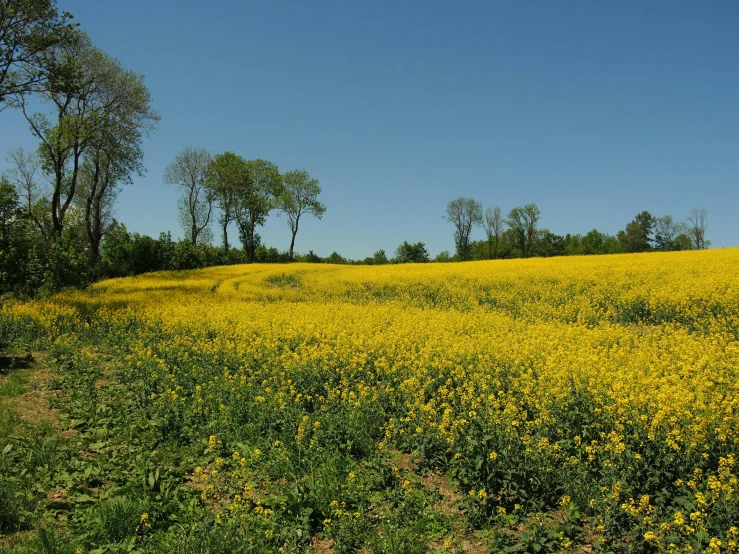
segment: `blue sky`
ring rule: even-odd
[[[542,209],[541,225],[558,234],[599,231],[614,234],[642,210],[683,219],[695,207],[708,209],[708,236],[714,247],[739,246],[739,4],[735,1],[601,1],[419,2],[139,1],[58,0],[60,8],[71,12],[97,45],[132,70],[144,74],[162,119],[158,130],[145,144],[146,174],[122,191],[116,214],[131,230],[156,236],[167,229],[182,237],[177,220],[177,189],[162,183],[163,169],[184,145],[201,146],[215,153],[231,150],[249,159],[264,157],[285,170],[304,168],[321,183],[327,211],[322,221],[307,219],[301,223],[295,250],[362,258],[381,248],[391,254],[403,240],[425,242],[432,255],[454,248],[452,226],[441,219],[448,201],[465,195],[506,211],[533,201]],[[0,111],[0,170],[6,169],[5,154],[16,146],[36,147],[19,113]],[[260,232],[266,244],[287,250],[291,237],[284,217],[271,216]],[[474,230],[472,238],[484,238],[482,228]]]

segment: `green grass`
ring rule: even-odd
[[[30,377],[30,371],[26,370],[16,370],[5,376],[0,383],[0,402],[4,398],[16,397],[28,391],[28,381]]]
[[[0,441],[2,441],[12,434],[16,427],[22,422],[15,411],[8,407],[0,404]]]
[[[0,378],[0,441],[10,436],[21,422],[20,418],[16,412],[10,405],[8,399],[19,396],[29,390],[28,383],[30,376],[30,370],[14,370]]]

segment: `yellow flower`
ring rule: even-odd
[[[153,405],[180,414],[184,424],[208,433],[241,425],[240,416],[286,431],[265,453],[241,446],[227,458],[217,458],[225,442],[206,434],[210,466],[194,468],[203,498],[224,511],[235,502],[234,491],[245,494],[233,514],[266,517],[267,508],[256,509],[256,491],[268,490],[262,474],[249,468],[265,458],[287,467],[332,435],[320,432],[335,414],[344,414],[380,440],[379,453],[433,444],[439,456],[454,458],[453,468],[470,475],[471,498],[485,498],[487,482],[477,466],[487,453],[487,470],[522,453],[533,474],[556,479],[571,468],[611,477],[614,484],[587,496],[597,535],[609,537],[612,506],[655,537],[652,547],[668,549],[672,532],[686,540],[696,533],[716,528],[714,505],[735,502],[739,489],[734,450],[739,441],[739,411],[730,385],[739,362],[736,333],[739,317],[739,249],[712,250],[448,263],[369,266],[295,263],[233,265],[180,273],[158,273],[99,282],[86,289],[26,302],[2,301],[0,319],[4,326],[49,342],[51,358],[95,369],[96,358],[87,354],[87,336],[114,346],[123,383],[145,383]],[[697,506],[692,513],[660,512],[648,497],[633,491],[647,490],[638,470],[660,452],[675,458],[675,467],[690,467],[670,479],[693,494]],[[576,482],[561,491],[563,506],[580,491]],[[347,480],[360,495],[363,475],[348,473]],[[737,535],[717,537],[725,551]],[[347,508],[338,506],[334,519],[348,517]],[[393,466],[392,475],[404,484],[403,471]],[[696,459],[709,470],[694,469]]]

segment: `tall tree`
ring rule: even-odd
[[[380,249],[374,253],[371,259],[373,265],[378,265],[388,264],[388,259],[384,249]]]
[[[211,189],[207,186],[210,174],[211,156],[205,149],[197,147],[187,147],[182,149],[165,169],[164,182],[178,186],[183,191],[178,203],[180,222],[193,245],[209,242],[212,237],[212,232],[209,227],[211,220],[214,202],[214,196]]]
[[[222,229],[223,245],[224,250],[227,254],[229,248],[228,237],[228,226],[234,220],[237,207],[237,201],[240,196],[251,187],[250,180],[251,176],[248,170],[247,163],[243,158],[232,152],[228,151],[214,157],[212,163],[209,184],[220,212],[219,223]]]
[[[536,238],[537,230],[537,225],[540,218],[540,210],[536,204],[531,203],[521,207],[514,207],[509,213],[505,222],[512,232],[524,258],[528,257],[531,253]]]
[[[58,13],[55,0],[0,0],[0,112],[14,95],[43,91],[48,84],[44,68],[51,50],[72,39],[76,25],[71,22],[72,16],[68,12]]]
[[[634,219],[628,223],[624,231],[619,231],[617,236],[623,247],[626,252],[646,252],[652,250],[652,236],[656,222],[655,218],[649,211],[644,211],[636,215]]]
[[[470,259],[470,236],[473,226],[482,224],[483,220],[482,211],[482,204],[471,198],[460,197],[449,202],[447,206],[446,212],[443,218],[455,226],[455,232],[454,237],[457,253],[462,261]]]
[[[249,178],[249,186],[239,191],[236,199],[234,214],[240,232],[242,243],[246,252],[248,262],[253,263],[255,259],[255,253],[258,242],[256,227],[264,225],[267,216],[276,204],[276,199],[281,193],[281,176],[277,167],[274,163],[259,159],[248,161],[246,167]]]
[[[488,241],[488,258],[492,259],[497,256],[497,252],[501,234],[503,222],[500,208],[496,206],[493,208],[488,208],[485,213],[485,220],[483,221],[483,225]]]
[[[692,209],[688,219],[688,233],[691,240],[693,248],[698,250],[707,248],[710,244],[710,241],[705,241],[705,235],[707,228],[707,209]]]
[[[100,76],[106,79],[98,84],[102,103],[111,107],[100,112],[101,123],[91,141],[80,169],[80,186],[79,203],[84,213],[89,249],[90,262],[94,267],[99,263],[101,242],[112,220],[113,205],[117,196],[119,184],[131,183],[133,174],[144,175],[142,142],[154,129],[160,117],[151,106],[151,96],[143,81],[143,77],[125,69],[115,60],[106,59],[110,66],[108,71]]]
[[[278,208],[286,214],[292,235],[289,251],[290,259],[293,260],[295,239],[297,234],[301,215],[310,214],[320,220],[325,212],[325,205],[319,201],[318,197],[322,190],[317,179],[311,178],[305,169],[285,172],[282,177],[282,186],[281,193],[277,199]]]
[[[84,154],[94,145],[111,119],[120,118],[129,99],[127,88],[119,86],[116,76],[122,71],[117,61],[95,48],[86,34],[77,31],[72,40],[52,49],[45,67],[48,89],[41,94],[42,100],[52,107],[52,120],[42,113],[31,113],[27,94],[19,94],[17,103],[30,125],[32,133],[40,142],[38,151],[44,170],[52,179],[51,214],[54,241],[61,236],[65,218],[77,192],[81,165]]]

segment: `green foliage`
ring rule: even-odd
[[[655,233],[654,240],[655,250],[662,251],[671,251],[688,250],[692,249],[692,242],[689,235],[690,231],[689,227],[685,223],[679,222],[675,222],[670,215],[659,217],[655,219]]]
[[[299,288],[301,284],[301,281],[299,276],[295,274],[287,274],[283,272],[282,274],[278,275],[274,275],[266,278],[265,280],[275,286],[283,288],[287,287],[290,288]]]
[[[277,167],[274,163],[260,159],[246,161],[245,172],[248,177],[245,182],[248,186],[240,188],[236,196],[234,215],[239,229],[240,237],[248,262],[254,262],[256,250],[259,245],[259,236],[256,232],[256,227],[264,225],[267,216],[272,209],[276,207],[278,199],[282,193],[282,178]]]
[[[420,242],[412,244],[405,241],[396,249],[395,258],[396,263],[420,263],[429,262],[429,255],[424,243]]]
[[[66,12],[59,14],[55,0],[4,0],[0,12],[0,28],[2,32],[0,43],[0,104],[7,103],[10,96],[42,91],[51,84],[44,77],[43,66],[50,51],[56,47],[65,43],[73,36],[75,25],[71,23],[72,16]]]
[[[325,263],[334,264],[343,264],[347,263],[347,260],[339,254],[338,253],[334,251],[325,259]]]
[[[267,247],[260,244],[257,247],[254,253],[254,261],[258,263],[285,263],[291,261],[291,257],[289,252],[281,252],[274,247]],[[245,252],[240,252],[240,263],[247,263],[248,260]]]
[[[130,234],[123,224],[115,223],[111,228],[103,243],[99,275],[113,277],[136,275],[152,271],[197,269],[217,265],[227,265],[245,263],[247,258],[242,250],[234,249],[224,250],[211,245],[199,244],[195,245],[190,241],[184,240],[173,242],[169,233],[163,233],[156,239],[136,233]],[[272,248],[261,247],[257,251],[257,261],[264,263],[286,262],[287,256]]]
[[[31,296],[41,285],[43,278],[43,263],[39,245],[36,240],[33,229],[29,222],[21,216],[17,195],[14,189],[5,178],[0,178],[0,294],[10,293],[20,296]]]
[[[567,254],[574,255],[615,254],[623,252],[623,247],[619,240],[615,237],[598,231],[594,229],[583,235],[567,235],[565,238],[565,249]]]
[[[307,263],[322,263],[323,259],[312,251],[314,250],[310,250],[307,254],[303,255],[295,255],[294,259],[297,261]]]
[[[16,532],[22,528],[21,523],[21,505],[17,497],[17,493],[11,483],[0,477],[0,534],[8,534]]]
[[[236,554],[244,552],[254,552],[254,540],[249,537],[246,529],[236,522],[229,520],[223,525],[216,527],[211,516],[207,511],[203,510],[189,525],[177,525],[169,536],[165,539],[158,551],[174,554]]]
[[[536,256],[543,257],[560,256],[566,254],[566,246],[565,237],[560,236],[552,233],[547,229],[542,229],[537,231],[537,235],[535,241],[532,247],[531,254]]]
[[[223,247],[225,252],[229,251],[228,234],[228,227],[230,222],[234,220],[239,202],[251,187],[251,178],[246,161],[241,157],[229,151],[214,157],[211,163],[208,179],[208,187],[213,193],[218,206],[221,212],[219,219],[223,235]]]
[[[84,241],[77,229],[65,229],[58,240],[52,246],[49,253],[48,263],[44,276],[43,288],[50,293],[71,287],[84,287],[93,281],[93,273],[84,249]]]
[[[382,248],[374,253],[371,257],[365,258],[366,259],[362,262],[367,265],[381,265],[388,264],[389,261],[385,252]]]
[[[449,262],[453,261],[453,258],[449,252],[445,250],[441,252],[435,257],[433,261],[436,262]],[[474,253],[475,249],[476,244],[473,244],[472,247]],[[475,259],[479,259],[477,258],[472,258]]]
[[[98,511],[99,525],[98,530],[99,536],[98,540],[104,543],[116,543],[133,536],[137,531],[141,523],[141,515],[148,512],[146,506],[139,502],[133,501],[126,497],[118,497],[108,501],[101,506]]]
[[[648,211],[644,211],[639,214],[627,225],[625,230],[619,232],[617,237],[625,252],[646,252],[652,250],[653,235],[656,219]]]
[[[540,211],[537,205],[532,203],[521,207],[514,207],[509,213],[505,222],[509,228],[512,238],[511,242],[515,244],[519,249],[522,257],[526,258],[531,255],[537,236],[537,226],[540,215]]]
[[[304,214],[310,214],[320,220],[327,209],[318,199],[322,190],[317,179],[312,179],[306,170],[292,170],[282,175],[282,188],[277,197],[277,206],[287,217],[292,236],[289,252],[290,259],[293,259],[295,239],[298,231],[300,219]]]
[[[33,551],[42,554],[74,554],[76,547],[68,542],[68,538],[58,531],[55,525],[49,524],[41,527],[37,530],[37,534],[32,544]]]

